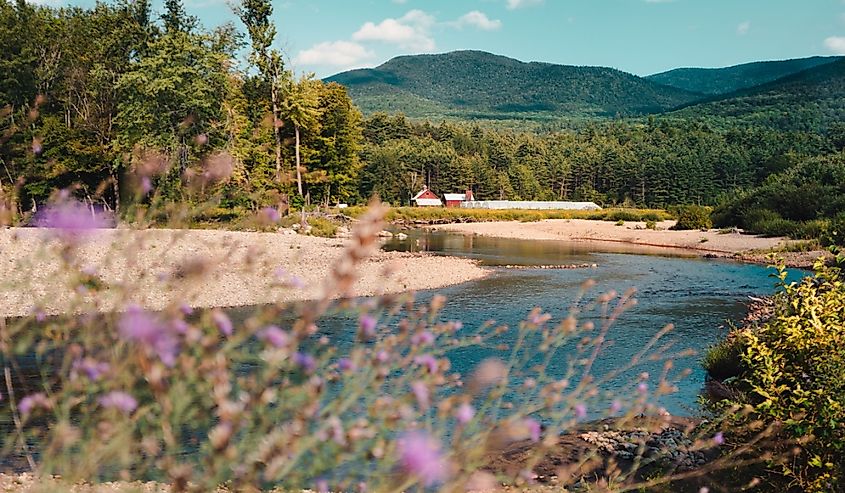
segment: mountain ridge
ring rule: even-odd
[[[677,68],[644,77],[660,84],[709,95],[728,94],[740,90],[758,86],[770,82],[820,66],[835,62],[844,58],[839,56],[813,56],[803,58],[749,62],[732,66],[711,68],[687,67]]]
[[[473,112],[499,114],[560,113],[572,116],[598,116],[639,115],[665,111],[699,99],[701,95],[659,84],[614,68],[604,67],[561,65],[538,61],[526,62],[503,56],[475,50],[465,50],[433,55],[407,55],[394,58],[375,68],[353,70],[334,75],[324,80],[340,83],[348,88],[352,97],[365,113],[380,111],[402,111],[412,117],[440,112],[454,116]]]

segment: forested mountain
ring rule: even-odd
[[[738,123],[767,126],[785,130],[802,130],[811,131],[828,129],[833,123],[840,122],[845,118],[845,58],[823,65],[756,87],[735,92],[713,100],[693,105],[673,113],[672,115],[685,118],[694,117],[712,119],[723,119],[732,125]]]
[[[645,77],[652,81],[665,85],[688,91],[711,95],[727,94],[771,82],[803,71],[834,62],[842,57],[826,57],[817,56],[813,57],[775,61],[754,62],[723,68],[679,68]]]
[[[330,77],[327,81],[337,82],[347,87],[354,101],[366,113],[383,112],[402,112],[411,117],[431,117],[454,116],[501,118],[516,115],[545,114],[560,117],[608,117],[637,115],[661,112],[701,99],[700,95],[661,85],[615,69],[598,67],[578,67],[535,62],[528,63],[480,51],[460,51],[445,54],[405,56],[395,58],[376,68],[349,71]]]

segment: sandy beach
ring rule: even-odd
[[[0,316],[18,316],[30,314],[37,308],[47,313],[60,313],[73,309],[75,303],[96,299],[100,309],[108,310],[135,303],[151,309],[160,309],[182,300],[195,307],[236,306],[314,299],[321,297],[323,282],[329,275],[333,264],[342,254],[346,240],[321,238],[292,234],[236,232],[209,230],[95,230],[71,251],[76,274],[69,274],[63,263],[59,242],[50,239],[49,230],[30,228],[0,229]],[[487,271],[468,259],[420,254],[379,252],[359,266],[359,278],[354,288],[354,295],[366,296],[440,288],[484,277]],[[92,288],[97,290],[97,296],[90,295]]]
[[[768,263],[766,252],[784,247],[793,241],[785,238],[768,238],[743,234],[736,232],[725,233],[715,230],[674,231],[669,229],[675,221],[664,221],[657,224],[657,230],[648,230],[643,222],[627,222],[623,225],[605,221],[575,219],[567,220],[554,219],[535,222],[487,222],[438,225],[436,230],[503,238],[603,243],[607,245],[622,245],[633,246],[644,253],[674,252],[762,263]],[[813,261],[827,252],[782,253],[787,265],[805,268],[811,266]]]

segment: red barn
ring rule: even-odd
[[[426,207],[439,207],[443,205],[442,200],[427,187],[424,187],[417,195],[412,198],[412,201],[416,203],[417,206]]]
[[[444,194],[446,202],[446,207],[461,207],[461,203],[465,201],[474,201],[474,197],[471,190],[467,190],[464,194]]]

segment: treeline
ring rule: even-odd
[[[166,0],[164,12],[155,19],[148,0],[121,0],[87,9],[76,7],[52,8],[16,1],[0,0],[0,165],[0,191],[22,211],[39,206],[57,188],[75,187],[75,194],[113,208],[157,197],[169,201],[191,202],[215,197],[222,207],[255,207],[301,202],[306,196],[315,202],[353,199],[357,194],[361,117],[342,87],[306,77],[296,78],[286,67],[280,52],[272,48],[275,34],[270,0],[246,0],[233,8],[242,25],[230,24],[207,30],[186,13],[180,0]],[[250,63],[240,63],[236,54],[247,51]],[[298,154],[303,168],[295,167]]]
[[[223,217],[266,207],[295,208],[305,204],[365,203],[373,194],[392,204],[406,204],[426,184],[439,194],[472,189],[478,199],[584,200],[607,206],[665,207],[678,204],[720,205],[740,191],[762,186],[769,177],[840,151],[845,133],[834,125],[827,134],[748,127],[725,128],[704,120],[655,119],[589,123],[575,128],[530,132],[497,129],[473,123],[426,123],[380,113],[364,120],[342,86],[294,75],[274,45],[276,34],[270,0],[244,0],[232,8],[238,22],[208,29],[186,13],[180,0],[166,0],[162,14],[154,15],[148,0],[121,0],[87,9],[76,7],[53,8],[0,0],[0,166],[0,192],[16,211],[25,212],[41,206],[55,189],[73,188],[76,195],[126,214],[136,206],[158,201],[169,203],[213,203]]]
[[[539,134],[489,130],[477,125],[447,123],[413,123],[403,117],[378,114],[364,122],[364,168],[361,175],[361,196],[377,194],[389,202],[405,204],[427,182],[435,192],[461,192],[469,187],[479,199],[592,200],[602,205],[635,205],[645,207],[664,207],[677,204],[714,205],[738,190],[758,186],[769,176],[787,169],[811,157],[831,153],[835,148],[834,136],[748,127],[724,130],[699,122],[672,121],[651,119],[643,123],[621,121],[604,124],[591,124],[580,130]]]

